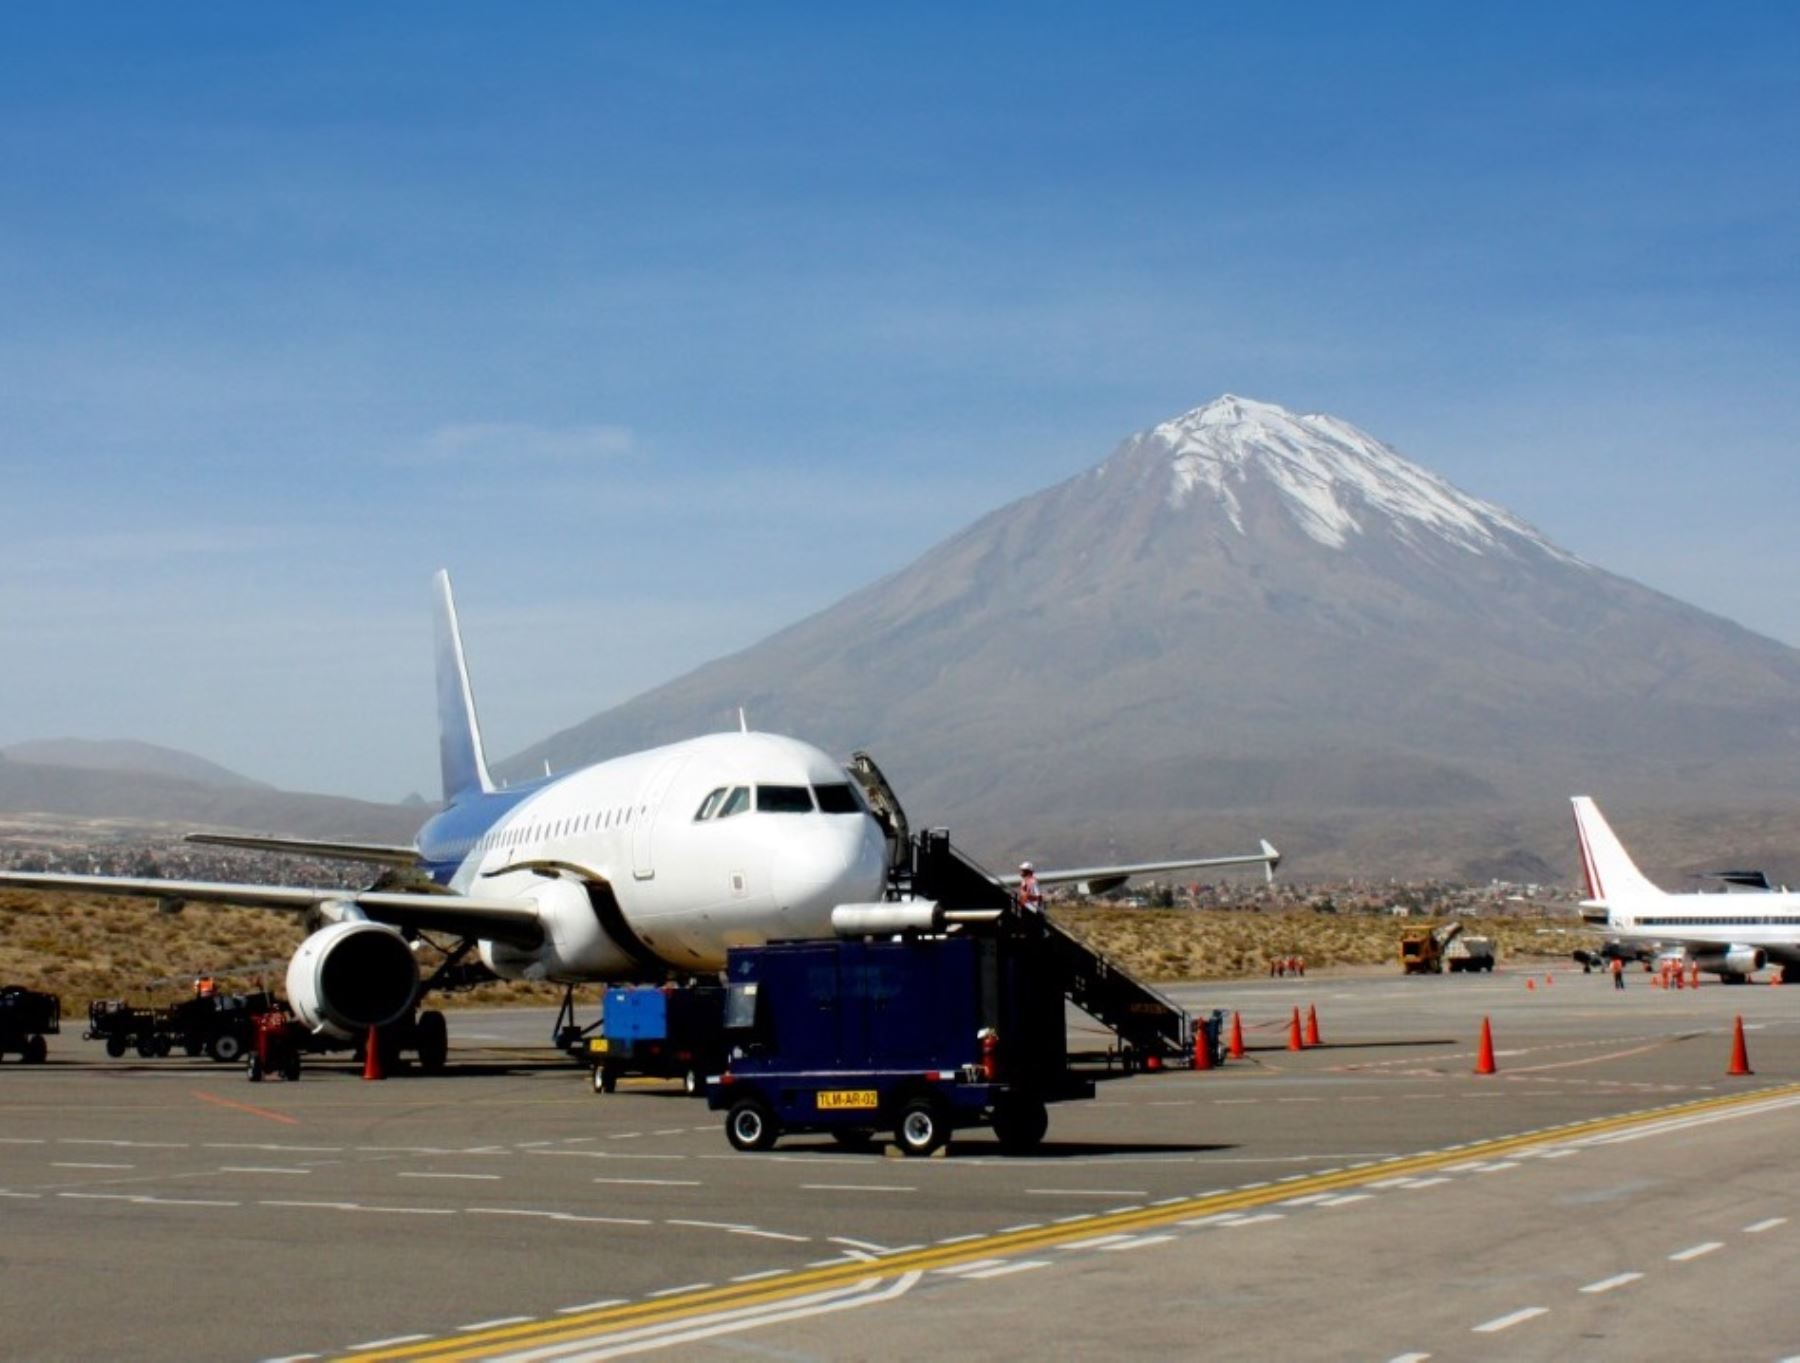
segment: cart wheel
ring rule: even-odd
[[[741,1151],[760,1151],[769,1149],[774,1145],[779,1133],[779,1128],[770,1110],[761,1099],[747,1098],[736,1102],[727,1114],[726,1133],[731,1146]]]
[[[145,1059],[154,1058],[157,1053],[157,1041],[153,1035],[144,1035],[138,1039],[135,1049],[140,1057]]]
[[[173,1039],[167,1036],[157,1038],[156,1054],[160,1057],[166,1057],[171,1054],[173,1047]]]
[[[213,1038],[207,1048],[209,1054],[216,1063],[232,1063],[239,1059],[244,1053],[243,1041],[234,1033],[224,1031]]]
[[[703,1096],[705,1091],[705,1080],[698,1069],[690,1067],[685,1072],[683,1076],[683,1085],[684,1093],[688,1096]]]
[[[604,1067],[600,1065],[592,1066],[591,1077],[592,1087],[595,1094],[603,1094],[612,1090],[608,1082]]]
[[[302,1064],[300,1056],[297,1052],[288,1057],[282,1066],[281,1071],[282,1078],[289,1082],[297,1082],[301,1075],[301,1068]]]
[[[254,1051],[249,1054],[246,1064],[246,1077],[251,1082],[261,1082],[264,1077],[264,1070],[259,1056]]]
[[[127,1048],[127,1042],[123,1037],[115,1035],[107,1038],[105,1044],[106,1053],[110,1057],[116,1059],[121,1058],[125,1055]]]
[[[1041,1142],[1047,1130],[1048,1116],[1045,1106],[1041,1101],[1029,1099],[1016,1099],[997,1106],[993,1116],[993,1130],[1004,1152],[1011,1154],[1029,1152]]]
[[[26,1039],[22,1055],[24,1063],[31,1064],[39,1064],[44,1063],[47,1057],[47,1042],[43,1036],[35,1034]]]
[[[597,1091],[609,1094],[616,1090],[618,1079],[618,1075],[616,1070],[602,1066],[598,1068]]]
[[[919,1097],[908,1102],[902,1110],[896,1129],[896,1142],[907,1156],[928,1156],[947,1143],[950,1135],[949,1121],[941,1105],[932,1097]]]

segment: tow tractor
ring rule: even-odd
[[[34,991],[20,986],[0,987],[0,1059],[8,1053],[17,1053],[25,1063],[37,1064],[45,1062],[48,1048],[45,1036],[60,1032],[60,1000],[56,995]]]
[[[785,1133],[824,1132],[853,1147],[888,1129],[905,1155],[926,1157],[946,1145],[957,1128],[990,1125],[1004,1150],[1016,1154],[1036,1147],[1047,1131],[1049,1103],[1094,1097],[1094,1084],[1069,1067],[1062,981],[1042,937],[1025,920],[992,910],[954,912],[918,902],[839,908],[833,921],[846,940],[779,943],[731,951],[727,965],[726,1036],[730,1059],[707,1093],[710,1108],[725,1111],[726,1137],[737,1150],[767,1150]]]
[[[122,1000],[94,1000],[89,1007],[89,1025],[83,1039],[104,1041],[107,1054],[115,1060],[134,1048],[143,1059],[169,1055],[178,1047],[191,1057],[204,1053],[220,1063],[236,1063],[244,1054],[251,1039],[254,1018],[277,1007],[275,997],[266,991],[244,994],[212,994],[199,996],[165,1008],[140,1008]]]
[[[612,1093],[621,1075],[640,1074],[663,1078],[680,1078],[688,1095],[702,1094],[708,1073],[717,1073],[724,1060],[723,1016],[725,989],[715,985],[614,987],[605,992],[600,1032],[586,1037],[587,1057],[591,1063],[594,1092]]]

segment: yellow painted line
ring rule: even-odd
[[[457,1334],[396,1347],[341,1355],[341,1363],[391,1363],[402,1360],[448,1363],[583,1341],[602,1342],[603,1332],[672,1324],[698,1316],[774,1304],[826,1288],[997,1257],[1058,1246],[1101,1235],[1138,1231],[1198,1217],[1263,1206],[1301,1196],[1426,1171],[1542,1145],[1557,1144],[1679,1118],[1800,1096],[1800,1082],[1571,1123],[1409,1156],[1402,1156],[1303,1178],[1186,1199],[1180,1202],[1009,1233],[994,1234],[884,1257],[792,1272],[755,1282],[701,1290],[472,1334]]]

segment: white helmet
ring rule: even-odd
[[[1029,873],[1033,872],[1033,864],[1029,861],[1021,862],[1020,869],[1021,873]]]

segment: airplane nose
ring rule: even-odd
[[[828,923],[831,909],[840,904],[878,901],[885,885],[886,842],[872,819],[836,816],[812,837],[791,840],[777,852],[772,876],[778,906],[795,919]]]

